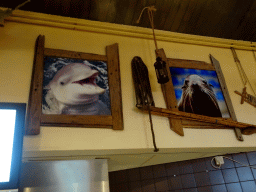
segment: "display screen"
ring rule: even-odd
[[[16,116],[16,110],[8,109],[0,109],[0,153],[2,158],[0,158],[0,182],[9,182],[10,180],[11,163],[12,157],[13,145]]]
[[[0,190],[9,189],[17,189],[19,184],[19,177],[21,162],[24,131],[25,114],[26,110],[26,104],[22,103],[0,103]]]

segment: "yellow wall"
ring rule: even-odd
[[[131,61],[134,56],[140,56],[148,67],[153,94],[156,106],[161,107],[165,106],[160,86],[157,82],[153,65],[155,61],[155,49],[150,30],[136,27],[131,27],[95,22],[89,22],[83,23],[83,29],[75,30],[43,26],[43,21],[35,18],[28,21],[23,17],[32,13],[22,12],[23,16],[17,16],[7,19],[4,27],[0,29],[0,102],[28,102],[31,74],[33,62],[35,41],[38,35],[45,35],[46,40],[45,47],[97,54],[105,54],[105,46],[115,43],[119,43],[122,94],[123,102],[124,131],[114,131],[109,129],[41,127],[41,133],[37,136],[26,136],[24,142],[24,156],[41,156],[42,152],[54,152],[50,155],[67,155],[92,154],[91,150],[102,151],[102,150],[119,153],[121,148],[130,152],[138,151],[142,152],[151,151],[153,147],[148,116],[138,111],[135,106],[135,96],[131,72]],[[233,92],[236,90],[241,91],[243,87],[230,49],[210,46],[195,45],[195,43],[202,42],[213,44],[219,42],[228,48],[233,41],[210,38],[206,38],[156,31],[159,36],[158,47],[164,49],[168,58],[174,58],[204,61],[210,63],[209,54],[213,55],[220,63],[238,120],[242,122],[256,124],[255,116],[256,108],[246,104],[240,105],[240,97]],[[184,129],[185,136],[182,137],[171,131],[167,118],[153,116],[153,120],[157,145],[160,149],[180,151],[195,151],[200,148],[205,148],[211,151],[231,148],[236,151],[249,150],[255,150],[256,142],[256,135],[244,136],[244,142],[239,142],[236,138],[233,130],[195,129]],[[243,50],[238,50],[237,53],[247,75],[256,90],[255,76],[256,72],[256,64],[251,51]],[[239,46],[245,48],[251,45],[247,42],[234,42]],[[71,28],[80,26],[69,24],[65,24]],[[51,19],[56,17],[42,15],[46,18]],[[189,44],[176,42],[186,42],[186,38]],[[38,24],[27,24],[34,22]],[[71,20],[79,22],[79,20]]]

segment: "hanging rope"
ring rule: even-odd
[[[139,23],[142,15],[145,9],[146,10],[147,8],[148,12],[148,15],[150,23],[152,28],[154,41],[156,49],[157,53],[158,52],[158,48],[156,39],[154,29],[154,24],[153,15],[153,11],[154,11],[158,10],[154,7],[156,6],[147,6],[149,7],[144,7],[140,14],[139,19],[135,22]]]
[[[142,88],[144,93],[142,94],[147,98],[144,98],[142,99],[143,103],[143,107],[147,106],[148,114],[149,112],[149,117],[151,128],[152,137],[154,148],[154,152],[158,152],[159,150],[156,145],[154,129],[153,130],[153,125],[151,113],[150,106],[151,106],[150,97],[149,100],[146,96],[146,94],[143,94],[148,90],[144,90],[147,86],[143,85],[145,86],[140,87]],[[146,10],[147,8],[148,12],[148,15],[149,19],[153,32],[153,36],[156,49],[157,53],[158,51],[157,43],[156,41],[154,29],[153,12],[154,11],[156,11],[156,8],[154,6],[150,6],[148,7],[144,7],[140,14],[139,19],[138,18],[137,23],[139,23],[142,15],[145,9]],[[142,79],[142,75],[140,75],[139,77],[140,81]],[[147,101],[145,104],[146,99]],[[137,71],[139,71],[138,69]]]
[[[255,96],[256,96],[255,92],[251,85],[247,76],[241,64],[240,60],[239,60],[235,50],[232,46],[231,49],[231,50],[236,64],[240,75],[242,81],[244,85],[244,89],[245,88],[247,83],[248,83]],[[254,54],[255,60],[256,58]]]

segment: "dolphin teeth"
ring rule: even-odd
[[[79,80],[80,81],[75,81],[71,83],[76,83],[81,85],[88,84],[96,85],[96,77],[98,76],[97,72],[96,74],[94,74],[91,76],[87,78]]]

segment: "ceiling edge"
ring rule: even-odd
[[[92,32],[115,35],[120,36],[124,36],[137,38],[144,39],[153,39],[152,33],[151,29],[139,27],[108,23],[104,22],[86,20],[52,15],[19,10],[14,10],[12,15],[6,18],[5,21],[11,22],[22,23],[44,26],[73,30]],[[256,42],[241,41],[201,36],[185,34],[165,31],[159,30],[155,30],[156,37],[157,41],[161,41],[179,43],[198,45],[222,48],[227,48],[234,47],[235,49],[246,50],[256,50]]]

